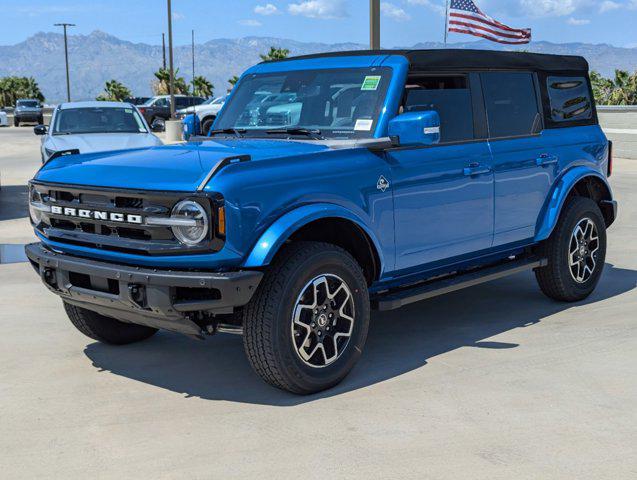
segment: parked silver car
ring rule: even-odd
[[[139,148],[156,146],[164,144],[157,136],[152,133],[147,123],[136,107],[131,104],[119,102],[111,102],[91,101],[64,103],[58,106],[53,113],[50,126],[38,125],[33,131],[38,135],[42,135],[41,154],[43,163],[54,157],[69,154],[86,153]]]

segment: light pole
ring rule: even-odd
[[[193,93],[193,97],[195,94],[195,51],[194,34],[194,30],[192,30],[192,75]]]
[[[175,117],[175,109],[174,86],[174,75],[173,52],[172,23],[171,0],[167,0],[168,26],[169,57],[169,62],[170,78],[169,82],[170,104],[170,118],[172,121]]]
[[[380,43],[380,0],[370,0],[370,49],[377,50],[381,48]]]
[[[67,31],[67,27],[77,26],[71,23],[58,23],[53,26],[62,26],[64,31],[64,46],[65,52],[66,74],[67,98],[67,102],[71,102],[70,87],[69,65],[68,56],[68,48]]]

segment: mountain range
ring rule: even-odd
[[[100,31],[95,31],[88,35],[72,35],[68,37],[72,95],[74,100],[94,99],[102,90],[106,80],[117,79],[129,87],[136,96],[150,96],[153,73],[162,65],[162,46],[126,41]],[[259,54],[267,52],[271,46],[289,49],[292,55],[298,55],[332,51],[365,49],[365,45],[354,43],[326,44],[267,37],[246,37],[237,39],[215,39],[195,46],[196,75],[204,75],[214,83],[216,95],[223,94],[229,86],[227,80],[260,61]],[[39,84],[48,102],[53,103],[65,100],[64,37],[58,33],[37,33],[24,41],[11,46],[0,46],[0,77],[9,75],[33,76]],[[524,46],[524,50],[541,53],[581,55],[588,59],[592,68],[607,76],[612,75],[615,69],[637,71],[637,48],[622,48],[604,44],[567,43],[561,44],[540,41]],[[186,81],[190,81],[192,64],[191,45],[174,47],[175,65]],[[452,48],[511,49],[486,41],[450,44]],[[432,49],[443,48],[444,44],[437,42],[425,42],[410,46],[399,46],[395,48],[413,48]]]

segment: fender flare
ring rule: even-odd
[[[350,210],[336,204],[320,203],[299,207],[289,212],[280,217],[266,229],[256,242],[243,265],[246,268],[256,268],[269,265],[272,260],[281,247],[293,233],[302,227],[316,220],[327,218],[338,218],[351,221],[367,234],[373,245],[380,261],[379,269],[382,273],[385,264],[381,248],[377,238],[360,217]]]
[[[603,182],[612,198],[612,191],[606,177],[599,172],[587,166],[578,166],[569,170],[561,176],[553,188],[549,201],[544,210],[543,216],[539,219],[535,239],[536,242],[546,240],[551,234],[556,225],[564,205],[568,196],[576,184],[583,179],[587,177],[594,177]]]

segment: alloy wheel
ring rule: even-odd
[[[296,353],[306,365],[316,368],[323,368],[335,362],[341,356],[348,346],[353,330],[355,317],[353,296],[346,282],[338,276],[330,274],[323,274],[316,277],[306,284],[296,301],[293,312],[292,325],[292,337]]]
[[[571,276],[579,284],[587,282],[593,274],[597,265],[597,254],[600,244],[596,224],[589,218],[584,218],[577,224],[572,233],[569,248],[568,259]]]

